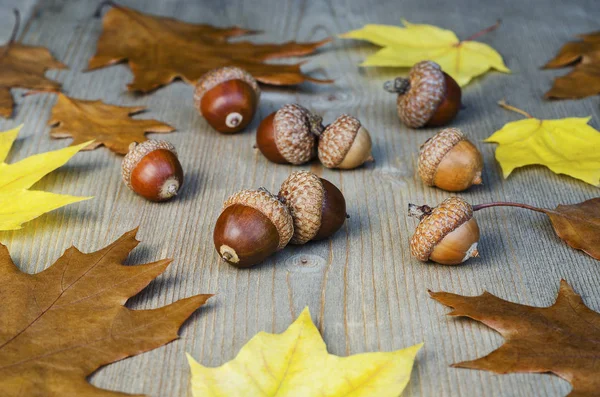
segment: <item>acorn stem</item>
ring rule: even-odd
[[[532,115],[525,111],[508,104],[504,99],[497,102],[498,105],[503,108],[520,114],[528,118],[534,118]]]
[[[323,119],[320,115],[315,114],[309,112],[308,119],[309,119],[310,127],[311,131],[314,135],[319,136],[321,135],[325,128],[322,123]]]
[[[410,88],[410,80],[406,78],[398,77],[392,80],[385,82],[383,87],[386,92],[395,93],[401,95],[405,94]]]
[[[525,204],[520,203],[506,202],[492,202],[494,203],[489,203],[474,205],[472,207],[474,211],[478,211],[482,209],[493,207],[505,206],[510,207],[517,207],[526,209],[542,213],[546,213],[546,209],[539,208]]]
[[[496,29],[500,26],[501,22],[501,18],[500,20],[499,18],[495,24],[484,29],[476,33],[464,40],[462,41],[471,41]]]
[[[433,210],[430,206],[426,205],[419,206],[411,203],[409,203],[408,208],[408,214],[410,217],[414,217],[419,219],[420,220],[427,216],[431,214]]]

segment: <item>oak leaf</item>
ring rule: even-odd
[[[194,397],[215,397],[236,396],[255,397],[276,396],[280,397],[291,396],[325,396],[329,397],[340,396],[399,396],[409,381],[415,357],[422,344],[391,352],[380,352],[359,354],[348,357],[339,357],[327,353],[326,346],[312,320],[308,308],[303,311],[295,322],[283,334],[270,334],[262,332],[256,335],[241,349],[236,358],[220,367],[210,368],[200,365],[188,353],[188,359],[191,370],[191,389]]]
[[[506,342],[498,349],[479,359],[453,364],[452,367],[486,370],[501,374],[524,372],[542,373],[550,372],[570,382],[573,387],[570,397],[588,397],[597,396],[600,389],[600,360],[600,344],[598,340],[600,325],[600,314],[593,311],[585,305],[580,295],[576,294],[565,280],[561,280],[559,292],[556,301],[552,306],[542,308],[523,305],[506,301],[486,292],[479,296],[470,297],[444,292],[429,292],[433,299],[454,309],[449,315],[454,316],[466,316],[484,324],[500,333]]]
[[[219,28],[208,25],[192,24],[169,18],[145,14],[116,4],[103,16],[103,31],[98,41],[96,54],[89,60],[88,69],[95,69],[127,60],[134,76],[133,82],[127,85],[129,90],[134,91],[148,92],[179,78],[190,84],[194,84],[203,74],[212,69],[223,66],[237,66],[246,70],[262,83],[277,85],[294,85],[305,81],[322,82],[331,82],[328,80],[318,80],[302,74],[299,64],[270,64],[263,62],[269,59],[305,55],[312,53],[320,46],[331,40],[326,39],[319,42],[305,43],[288,42],[281,44],[255,44],[247,41],[230,43],[227,39],[253,32],[236,27]]]
[[[6,246],[0,244],[0,324],[0,388],[3,396],[57,396],[121,396],[125,394],[96,388],[86,381],[86,377],[102,366],[158,347],[176,339],[180,325],[212,295],[196,295],[157,309],[141,310],[130,310],[123,305],[129,298],[138,293],[165,270],[172,260],[165,259],[144,265],[126,266],[121,264],[138,243],[135,230],[126,233],[115,242],[96,252],[85,254],[74,247],[69,248],[54,264],[38,274],[24,274],[13,264]]]
[[[29,157],[12,164],[5,163],[6,158],[22,126],[0,133],[0,230],[11,230],[20,229],[23,223],[27,222],[45,213],[69,204],[89,199],[92,197],[80,197],[64,195],[41,191],[29,190],[33,184],[49,173],[62,166],[73,156],[89,143],[35,155]]]
[[[52,110],[51,116],[48,124],[54,127],[49,134],[54,138],[73,138],[72,146],[88,141],[94,140],[81,150],[92,150],[102,145],[119,154],[126,154],[131,143],[135,142],[139,143],[147,140],[145,134],[150,132],[159,133],[166,133],[174,131],[173,127],[157,120],[141,119],[133,119],[129,117],[145,110],[143,106],[126,107],[106,104],[100,100],[92,101],[71,98],[63,94],[59,94],[58,99]]]
[[[581,41],[568,43],[562,47],[557,56],[546,64],[543,68],[562,68],[568,66],[574,66],[573,70],[566,75],[558,77],[554,80],[553,86],[545,95],[546,98],[555,99],[577,99],[600,94],[600,31],[577,36],[583,40]]]
[[[469,39],[460,41],[454,32],[431,25],[421,24],[413,24],[403,20],[404,27],[369,24],[360,29],[351,31],[341,35],[342,38],[365,40],[384,48],[366,59],[360,66],[406,67],[410,67],[419,62],[426,60],[434,61],[461,86],[467,85],[473,78],[483,74],[492,69],[506,73],[511,73],[504,63],[500,54],[489,45]]]

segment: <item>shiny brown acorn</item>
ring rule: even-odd
[[[303,107],[297,104],[288,104],[266,117],[259,125],[256,137],[256,146],[267,159],[273,162],[281,164],[292,164],[299,165],[309,161],[315,157],[317,136],[323,131],[322,118],[317,115],[313,114]]]
[[[183,183],[184,177],[182,167],[178,159],[175,147],[167,141],[149,140],[140,144],[132,143],[122,163],[122,178],[126,185],[136,193],[149,200],[159,202],[169,200],[177,194]]]
[[[257,82],[249,73],[239,67],[222,67],[208,72],[199,79],[196,85],[194,93],[194,100],[196,107],[201,114],[214,129],[223,133],[233,133],[241,131],[252,121],[259,103],[261,91]]]
[[[408,79],[399,77],[384,84],[384,88],[387,92],[398,94],[397,101],[397,112],[400,119],[407,127],[416,128],[427,126],[444,126],[454,119],[461,107],[461,88],[452,77],[442,71],[440,66],[432,61],[423,61],[414,65],[410,71]]]
[[[473,207],[466,201],[458,197],[450,197],[434,208],[409,204],[409,215],[421,219],[410,241],[411,254],[421,261],[431,261],[446,265],[457,265],[473,257],[479,256],[477,246],[480,236],[478,224],[473,215]]]
[[[435,186],[448,191],[464,191],[473,185],[482,184],[483,157],[479,151],[462,133],[458,128],[448,128],[441,131],[427,141],[421,146],[418,163],[418,173],[425,184],[429,186]]]
[[[256,190],[243,190],[229,197],[224,203],[222,212],[216,222],[213,235],[214,245],[220,257],[233,266],[242,268],[251,267],[263,261],[270,255],[286,246],[293,235],[293,221],[289,209],[275,196],[263,189]]]
[[[370,135],[367,129],[363,126],[359,120],[354,117],[344,114],[336,119],[332,124],[328,125],[319,138],[318,149],[318,153],[319,159],[324,166],[328,168],[351,169],[356,168],[369,161],[373,161],[372,152],[372,143]]]
[[[327,238],[340,229],[347,217],[345,198],[339,189],[328,181],[308,171],[298,171],[291,174],[283,183],[279,192],[278,197],[289,207],[294,223],[294,233],[290,243],[295,244],[304,244],[311,240],[318,240]]]

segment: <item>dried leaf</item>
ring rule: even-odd
[[[306,55],[311,53],[330,40],[303,44],[294,42],[279,44],[254,44],[250,42],[228,42],[229,38],[253,32],[238,27],[218,28],[207,25],[190,24],[170,18],[149,15],[121,6],[115,6],[106,13],[103,19],[103,32],[98,42],[96,54],[89,61],[88,69],[95,69],[127,60],[134,75],[134,81],[128,85],[128,90],[148,92],[179,78],[192,85],[206,72],[220,66],[237,66],[246,70],[262,83],[277,85],[292,85],[301,83],[307,80],[315,82],[331,82],[327,80],[318,80],[302,74],[299,64],[290,65],[264,63],[266,59]]]
[[[4,162],[22,126],[20,126],[0,134],[0,230],[13,230],[20,229],[23,223],[27,222],[45,213],[69,204],[89,199],[92,197],[80,197],[30,190],[31,186],[49,173],[62,166],[73,156],[90,142],[86,142],[81,145],[35,155],[9,165]]]
[[[501,374],[524,372],[532,372],[537,373],[550,372],[570,382],[573,387],[570,397],[588,397],[597,396],[600,389],[600,370],[598,334],[600,327],[600,315],[586,307],[582,298],[562,279],[556,302],[552,306],[544,308],[526,306],[506,301],[486,292],[479,296],[469,297],[443,292],[429,292],[433,299],[454,309],[449,315],[454,316],[466,316],[484,324],[500,333],[506,341],[502,346],[486,356],[475,360],[454,364],[453,367],[486,370]]]
[[[557,56],[546,64],[543,68],[561,68],[574,65],[574,69],[566,75],[555,78],[553,87],[545,94],[545,98],[556,99],[578,99],[594,95],[600,94],[600,31],[591,33],[578,36],[582,41],[574,42],[570,42],[563,46]]]
[[[453,77],[460,86],[466,86],[473,78],[485,73],[491,69],[506,73],[511,73],[504,63],[500,54],[491,47],[483,43],[471,40],[460,41],[454,32],[431,25],[421,24],[413,24],[403,20],[404,27],[369,24],[360,29],[341,34],[340,37],[368,41],[383,48],[363,62],[360,66],[411,67],[420,61],[429,60],[434,61],[440,65],[445,72]]]
[[[139,292],[166,269],[171,261],[166,259],[144,265],[123,266],[122,262],[139,242],[135,239],[136,229],[125,234],[112,244],[96,252],[85,254],[71,246],[55,263],[40,273],[32,275],[23,273],[13,264],[6,246],[0,245],[0,297],[1,304],[0,313],[0,386],[4,396],[121,396],[125,394],[96,388],[86,381],[86,377],[102,366],[158,347],[176,339],[179,326],[212,295],[196,295],[157,309],[145,310],[131,310],[123,306],[127,299]]]
[[[415,357],[422,344],[388,353],[382,352],[359,354],[348,357],[339,357],[327,353],[326,346],[312,320],[308,308],[303,311],[295,322],[282,334],[270,334],[262,332],[254,336],[240,351],[236,358],[218,368],[209,368],[201,365],[188,355],[192,375],[191,384],[193,397],[230,396],[260,397],[273,396],[325,396],[329,397],[340,396],[399,396],[409,381]]]
[[[129,145],[133,142],[142,142],[147,140],[145,134],[150,132],[159,133],[166,133],[174,131],[173,127],[157,120],[135,119],[129,117],[135,114],[144,111],[146,107],[125,107],[106,104],[100,100],[92,101],[76,99],[59,94],[57,102],[53,108],[48,124],[54,127],[49,134],[54,138],[73,138],[72,146],[91,140],[95,140],[82,150],[92,150],[102,145],[119,154],[127,154]]]

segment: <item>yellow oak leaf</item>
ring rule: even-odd
[[[20,229],[22,224],[35,218],[45,213],[66,205],[91,198],[56,194],[48,192],[27,190],[34,184],[47,174],[63,165],[73,156],[91,142],[50,152],[34,155],[12,164],[8,164],[4,162],[22,126],[0,133],[0,230],[11,230]]]
[[[368,41],[383,48],[366,59],[360,66],[410,67],[419,62],[426,60],[434,61],[461,86],[467,85],[473,78],[483,74],[492,69],[506,73],[511,73],[504,63],[500,54],[489,45],[469,39],[460,41],[454,32],[431,25],[421,24],[414,24],[401,20],[405,27],[387,25],[367,24],[361,29],[351,31],[341,35],[342,38],[355,39]],[[495,26],[484,31],[492,30]]]
[[[241,349],[236,358],[220,367],[214,368],[205,367],[198,363],[188,354],[188,360],[191,370],[191,389],[194,397],[239,396],[251,397],[256,396],[276,396],[280,397],[295,396],[309,397],[314,396],[326,397],[341,396],[399,396],[409,381],[415,357],[422,344],[391,352],[380,352],[359,354],[347,357],[339,357],[328,353],[324,342],[312,321],[307,307],[289,328],[281,334],[271,334],[262,332],[256,335]]]
[[[574,118],[576,117],[551,120],[539,120],[524,112],[500,101],[501,106],[528,116],[526,119],[507,123],[504,127],[492,134],[485,142],[499,143],[495,156],[501,167],[505,179],[509,176],[514,169],[529,165],[544,165],[555,173],[568,175],[596,186],[600,186],[600,132],[589,125],[590,117]]]

